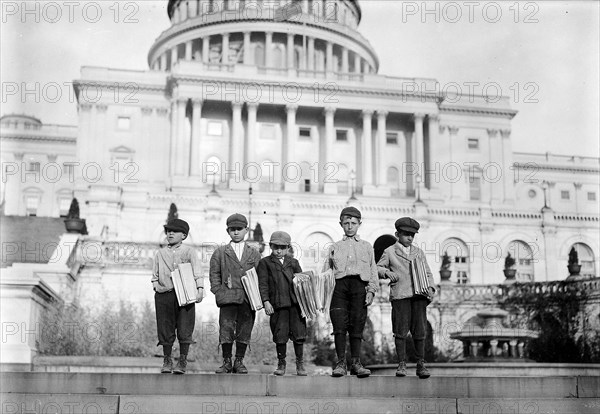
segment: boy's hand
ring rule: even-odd
[[[204,296],[204,289],[202,288],[197,288],[197,296],[196,303],[200,303],[203,300]]]
[[[430,286],[428,289],[428,298],[432,300],[433,300],[435,293],[435,292],[434,288]]]
[[[264,304],[265,313],[270,316],[270,315],[274,314],[274,309],[272,305],[271,305],[269,301],[265,301]]]
[[[367,292],[366,296],[365,303],[366,306],[370,306],[373,302],[374,298],[374,293],[372,292]]]
[[[389,271],[386,273],[389,279],[392,283],[395,282],[397,282],[399,280],[399,276],[395,273],[391,271]]]

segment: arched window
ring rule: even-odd
[[[295,46],[294,51],[294,68],[299,69],[305,69],[305,63],[304,54],[301,46]]]
[[[227,188],[226,182],[222,182],[221,176],[222,178],[223,176],[221,173],[222,166],[222,162],[217,156],[212,156],[207,159],[205,167],[207,172],[206,176],[206,180],[207,184],[211,186],[214,184],[216,188]]]
[[[261,44],[256,44],[254,48],[254,65],[259,66],[265,66],[265,57],[264,46]]]
[[[271,65],[275,68],[285,68],[285,55],[284,46],[282,45],[275,45],[273,51],[273,65]]]
[[[333,180],[337,180],[337,186],[338,194],[350,194],[351,191],[349,183],[350,183],[350,173],[348,167],[344,164],[339,164],[338,171],[326,178],[328,178]],[[328,176],[330,171],[327,171]]]
[[[400,192],[400,185],[399,170],[395,167],[389,167],[387,171],[387,185],[390,187],[392,195],[398,195]]]
[[[510,243],[508,247],[508,251],[515,260],[516,264],[515,265],[517,270],[516,279],[523,282],[532,282],[534,279],[533,254],[531,247],[525,242],[515,240]]]
[[[442,244],[441,255],[446,253],[450,256],[451,264],[452,277],[454,277],[457,284],[468,284],[470,279],[469,268],[469,252],[466,243],[457,238],[448,238]],[[440,258],[440,264],[441,262],[441,256]]]
[[[580,275],[585,276],[592,277],[596,277],[595,260],[593,252],[591,248],[587,245],[583,243],[576,243],[572,246],[574,247],[578,254],[579,263],[581,266]]]

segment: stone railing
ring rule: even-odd
[[[487,302],[498,302],[503,299],[520,295],[525,294],[533,293],[541,295],[553,293],[580,291],[585,294],[591,300],[596,300],[600,299],[600,278],[595,278],[576,280],[523,283],[519,283],[503,285],[462,285],[444,284],[440,286],[440,293],[435,300],[443,303],[454,302],[464,303],[465,302],[474,302],[478,303]]]

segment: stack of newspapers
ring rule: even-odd
[[[294,274],[293,285],[301,310],[302,316],[309,320],[314,320],[318,316],[318,312],[328,312],[335,283],[332,270],[327,271],[317,275],[312,271],[303,272]]]
[[[197,290],[192,267],[190,263],[177,264],[177,268],[171,272],[171,276],[175,292],[178,300],[179,306],[184,306],[196,302],[197,298]]]
[[[253,268],[246,272],[245,276],[242,276],[241,281],[250,301],[250,304],[253,310],[256,311],[263,309],[263,305],[259,289],[258,280],[258,276],[255,269]]]
[[[417,257],[411,263],[411,271],[412,279],[414,290],[414,294],[428,296],[429,294],[428,288],[431,286],[427,277],[427,273],[425,265],[424,260]]]

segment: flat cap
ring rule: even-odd
[[[237,213],[234,214],[229,216],[226,221],[227,228],[234,227],[240,227],[245,228],[248,226],[248,222],[245,216],[241,214]]]
[[[414,233],[418,233],[419,227],[420,229],[420,224],[415,220],[410,217],[402,217],[395,222],[395,227],[397,231],[403,230],[404,231]]]
[[[183,220],[179,219],[173,219],[169,221],[168,222],[164,227],[165,232],[169,230],[185,233],[186,235],[189,234],[189,226],[187,222]]]
[[[361,220],[361,213],[357,208],[350,206],[351,207],[346,207],[341,211],[340,215],[340,219],[344,216],[348,216],[357,218],[357,219]]]
[[[289,246],[291,243],[291,236],[287,233],[283,231],[276,231],[271,234],[270,241],[271,244],[280,245],[284,245]]]

